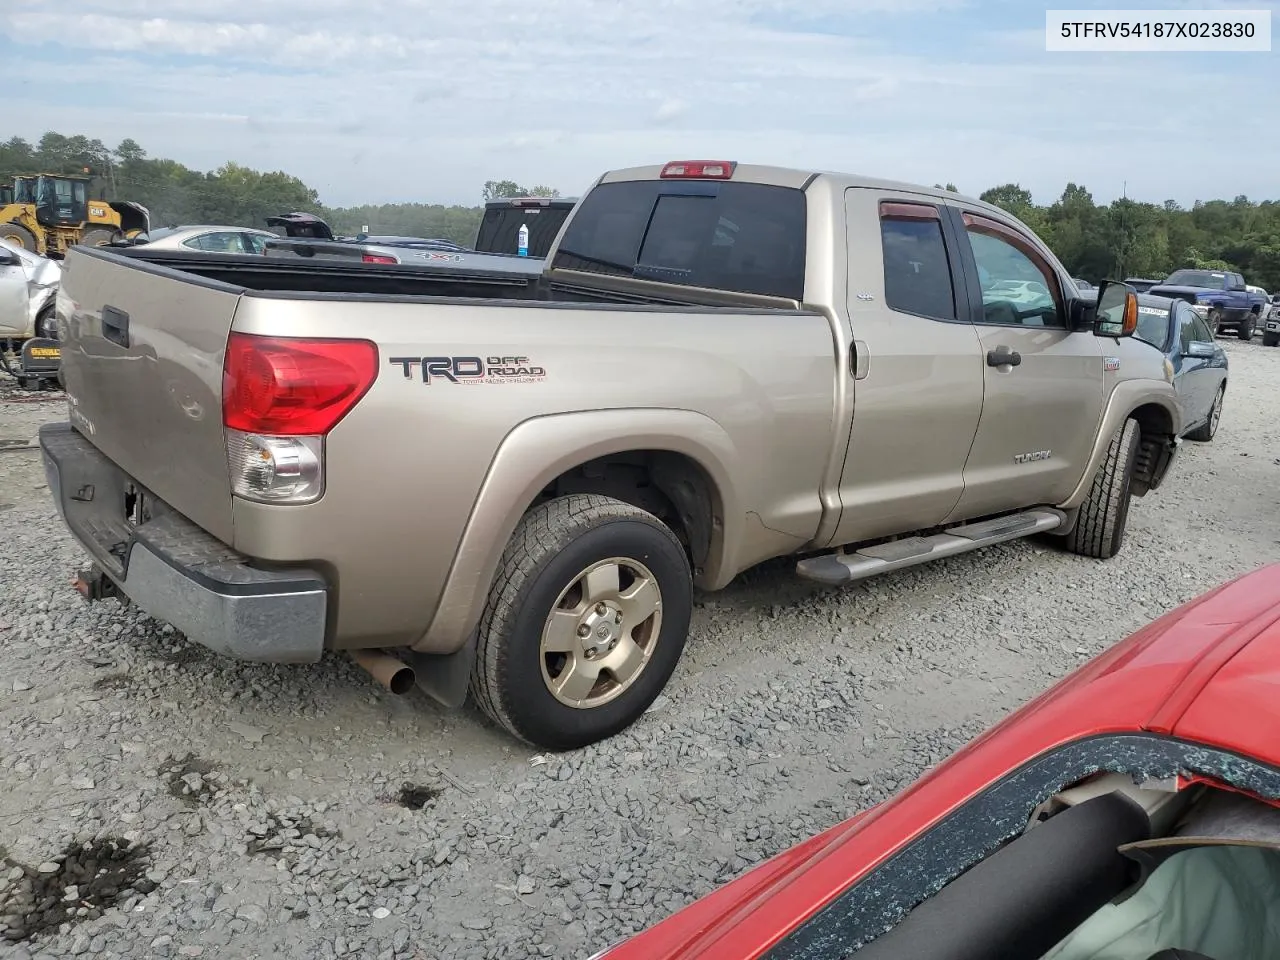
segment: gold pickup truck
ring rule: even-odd
[[[309,662],[328,650],[348,651],[395,690],[416,684],[450,706],[472,695],[509,732],[545,749],[574,748],[612,735],[638,718],[671,677],[686,642],[695,587],[712,592],[765,559],[794,554],[798,575],[835,586],[1015,538],[1045,533],[1085,557],[1108,558],[1121,548],[1130,498],[1157,488],[1177,454],[1181,415],[1159,352],[1134,338],[1137,299],[1120,283],[1082,297],[1063,266],[1027,227],[996,207],[937,190],[852,176],[722,162],[680,162],[605,173],[565,221],[540,275],[155,251],[74,248],[66,259],[58,310],[70,420],[40,433],[50,488],[67,525],[94,559],[77,584],[88,597],[124,597],[218,653],[256,661]]]

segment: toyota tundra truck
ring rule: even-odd
[[[1122,548],[1131,497],[1157,489],[1178,452],[1182,416],[1160,352],[1135,339],[1137,296],[1114,281],[1082,300],[1063,265],[1028,227],[997,207],[940,190],[853,176],[723,162],[676,162],[605,173],[565,220],[539,276],[188,252],[73,247],[65,263],[58,309],[69,420],[40,431],[49,488],[67,526],[92,558],[76,585],[88,598],[122,598],[220,654],[253,661],[315,662],[328,650],[350,653],[393,691],[418,687],[454,707],[470,693],[510,733],[543,749],[570,749],[612,736],[645,712],[676,669],[689,631],[695,589],[714,592],[763,560],[794,555],[797,575],[833,587],[1018,538],[1046,534],[1074,553],[1105,560]]]

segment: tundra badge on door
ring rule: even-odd
[[[1052,456],[1051,450],[1042,450],[1033,452],[1017,454],[1013,458],[1015,463],[1021,464],[1047,460]]]

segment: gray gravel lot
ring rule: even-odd
[[[82,557],[55,516],[35,450],[0,453],[0,959],[36,957],[582,957],[655,921],[777,851],[891,794],[982,729],[1139,625],[1224,580],[1277,558],[1280,540],[1280,420],[1270,407],[1280,376],[1280,350],[1227,340],[1232,373],[1220,435],[1208,446],[1189,443],[1166,488],[1135,504],[1125,551],[1112,562],[1087,561],[1036,543],[1015,543],[832,592],[792,579],[787,563],[752,572],[721,594],[699,599],[691,644],[665,696],[641,722],[610,742],[567,755],[539,757],[482,722],[475,710],[447,712],[418,693],[395,699],[340,657],[307,668],[245,665],[217,659],[165,627],[109,602],[86,606],[68,584]],[[0,383],[0,441],[31,439],[40,423],[63,417],[63,401],[26,402]]]

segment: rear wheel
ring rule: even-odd
[[[1186,434],[1188,439],[1199,442],[1210,442],[1216,434],[1219,424],[1224,401],[1225,384],[1219,387],[1216,393],[1206,422],[1194,430]]]
[[[31,252],[38,252],[38,245],[36,237],[30,230],[14,222],[0,223],[0,238]]]
[[[479,629],[471,689],[482,710],[512,734],[544,750],[574,749],[610,737],[638,719],[663,689],[674,670],[685,646],[692,609],[692,585],[689,561],[677,537],[656,517],[627,503],[594,494],[577,494],[545,502],[526,513],[504,552]]]
[[[1071,552],[1098,559],[1109,559],[1119,552],[1123,542],[1131,498],[1131,484],[1140,442],[1140,428],[1135,420],[1129,419],[1114,434],[1106,454],[1095,475],[1089,492],[1082,506],[1074,528],[1065,537],[1065,545]]]
[[[80,245],[97,247],[108,246],[116,237],[118,232],[105,228],[96,228],[85,231],[80,241]]]
[[[1252,313],[1242,321],[1237,329],[1237,335],[1240,340],[1247,341],[1251,340],[1254,332],[1256,318]]]

